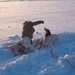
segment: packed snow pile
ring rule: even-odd
[[[50,2],[44,1],[39,1],[33,2],[35,1],[29,2],[30,1],[26,2],[0,2],[0,37],[0,75],[75,75],[75,2],[55,1],[48,1]],[[42,47],[39,51],[37,47],[35,52],[34,52],[22,55],[14,56],[14,55],[11,51],[6,48],[7,46],[16,44],[20,39],[21,41],[22,29],[23,25],[22,24],[24,21],[28,21],[26,20],[31,21],[40,20],[44,20],[45,24],[43,25],[38,25],[34,27],[36,31],[35,32],[33,36],[33,40],[38,39],[40,39],[43,35],[44,37],[45,30],[44,32],[44,27],[49,28],[52,34],[57,34],[59,37],[60,45],[57,45],[57,42],[56,45],[50,45],[48,48]],[[58,57],[52,57],[52,53],[48,50],[50,50]]]

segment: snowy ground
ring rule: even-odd
[[[75,2],[73,1],[38,1],[29,1],[23,2],[17,1],[19,2],[0,2],[0,75],[75,75],[75,69],[73,68],[74,67],[75,67],[75,59],[72,57],[75,57]],[[34,38],[32,39],[37,39],[43,36],[44,34],[44,27],[49,28],[52,34],[57,34],[59,36],[60,44],[61,45],[54,45],[49,47],[51,47],[53,52],[58,56],[59,56],[59,59],[51,57],[51,53],[47,50],[44,48],[43,48],[39,51],[38,51],[24,55],[21,56],[21,55],[15,57],[12,55],[14,55],[10,50],[6,49],[6,45],[7,46],[11,45],[20,40],[21,40],[22,26],[23,28],[22,23],[27,20],[30,21],[44,20],[45,24],[43,25],[39,25],[35,27],[36,32],[34,34]],[[61,58],[63,57],[69,60],[70,61],[70,63],[66,61],[63,59]],[[36,34],[37,31],[40,34]],[[72,63],[73,67],[70,65],[71,62],[71,65]]]

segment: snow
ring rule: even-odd
[[[15,2],[16,1],[12,2],[0,2],[0,75],[75,75],[75,70],[73,67],[75,67],[75,59],[72,57],[75,57],[75,2],[73,1],[25,1],[21,2],[19,1]],[[42,24],[34,27],[36,31],[35,31],[34,35],[33,40],[35,39],[42,38],[40,37],[44,36],[44,27],[49,28],[52,34],[57,34],[59,37],[60,45],[53,45],[49,46],[54,54],[58,56],[60,58],[53,58],[51,55],[50,50],[49,52],[46,48],[42,47],[41,50],[38,51],[37,48],[35,52],[22,55],[14,56],[14,55],[11,51],[11,50],[6,49],[7,46],[15,44],[20,40],[21,40],[22,26],[23,28],[22,23],[27,20],[31,21],[44,20],[45,24],[43,26]],[[70,63],[65,60],[66,59],[70,61]],[[73,66],[72,68],[71,63]],[[50,49],[49,47],[48,49]]]

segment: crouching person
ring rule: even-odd
[[[22,54],[25,53],[25,49],[29,48],[28,49],[28,52],[32,52],[30,50],[30,44],[32,44],[33,32],[34,34],[35,30],[33,26],[35,26],[39,24],[44,24],[44,21],[40,20],[38,21],[33,22],[31,21],[25,21],[23,24],[22,39],[22,41],[18,41],[20,42],[18,43],[23,45],[19,48],[19,52]]]

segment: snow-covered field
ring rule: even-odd
[[[75,75],[75,68],[74,70],[75,64],[75,58],[72,57],[75,57],[75,2],[73,1],[30,1],[32,2],[28,1],[24,2],[16,1],[18,2],[0,2],[0,75]],[[59,37],[60,45],[54,45],[50,46],[52,51],[55,55],[59,56],[59,58],[54,58],[52,57],[50,52],[44,48],[42,48],[40,49],[42,50],[31,53],[23,55],[15,56],[14,58],[14,54],[11,52],[12,51],[5,48],[10,45],[11,45],[20,40],[21,40],[22,27],[23,27],[22,23],[25,21],[35,21],[39,20],[44,20],[44,25],[39,25],[35,27],[36,32],[34,33],[34,38],[32,39],[37,39],[42,37],[43,35],[44,37],[44,27],[49,28],[52,34],[57,34]],[[67,59],[69,61],[64,60],[63,58]],[[36,33],[37,31],[38,33],[37,35]]]

